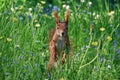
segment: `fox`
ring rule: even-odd
[[[68,23],[70,15],[70,11],[67,11],[66,14],[65,21],[61,22],[59,19],[58,13],[56,12],[54,12],[54,15],[56,23],[56,28],[51,31],[50,34],[50,38],[51,36],[49,44],[50,56],[48,64],[48,70],[50,70],[54,67],[55,68],[57,68],[57,63],[60,58],[61,55],[62,58],[61,63],[64,64],[65,62],[66,56],[68,52],[69,54],[70,46],[70,45],[68,33]],[[67,50],[66,51],[66,52],[63,51]]]

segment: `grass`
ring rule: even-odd
[[[59,7],[55,8],[55,9],[59,10],[59,14],[61,18],[61,20],[64,20],[64,13],[67,9],[62,8],[62,3],[67,4],[69,5],[71,12],[71,14],[69,24],[69,36],[71,43],[72,50],[69,52],[73,55],[70,58],[70,64],[68,61],[64,66],[64,67],[59,64],[57,69],[50,72],[47,71],[47,67],[49,59],[50,54],[49,51],[49,30],[55,27],[55,20],[51,12],[53,11],[51,11],[53,7],[48,7],[48,3],[43,1],[43,2],[39,1],[38,0],[39,4],[32,1],[23,0],[23,1],[9,1],[0,1],[1,6],[0,9],[0,80],[119,80],[120,78],[120,42],[119,44],[120,38],[120,22],[119,24],[120,18],[119,19],[120,14],[120,10],[119,5],[113,10],[111,10],[109,6],[111,4],[107,2],[103,2],[105,3],[103,6],[101,1],[93,1],[91,5],[87,3],[91,2],[88,0],[84,2],[71,1],[63,2],[59,1]],[[94,5],[97,4],[99,5]],[[55,5],[50,5],[53,6]]]

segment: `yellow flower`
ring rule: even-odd
[[[62,80],[66,80],[63,78],[59,79]]]
[[[111,16],[116,12],[112,11],[107,14],[110,16]]]
[[[11,38],[7,38],[7,42],[11,42],[13,40]]]
[[[107,37],[108,41],[111,41],[113,39],[111,38],[113,37],[109,36]]]
[[[105,31],[105,29],[106,28],[102,27],[101,26],[100,31]]]
[[[46,2],[45,1],[41,1],[41,4],[45,4]]]
[[[92,42],[93,47],[94,46],[97,46],[98,44],[98,42],[96,41],[94,42]]]
[[[18,20],[15,16],[13,19],[13,22],[17,22]]]
[[[20,5],[19,10],[21,10],[25,7],[21,6]]]
[[[3,36],[0,36],[0,40],[3,39]]]
[[[107,49],[103,49],[105,55],[106,53],[107,55]]]

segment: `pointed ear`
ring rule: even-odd
[[[55,11],[54,14],[56,21],[57,24],[60,22],[59,19],[58,13]]]
[[[70,14],[70,11],[67,11],[66,13],[66,17],[65,22],[68,23]]]

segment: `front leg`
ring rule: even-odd
[[[56,67],[56,63],[58,59],[58,55],[56,49],[56,47],[54,43],[55,42],[51,42],[49,49],[50,47],[50,61],[49,59],[48,69],[51,70],[53,68],[51,67]]]
[[[68,34],[65,38],[65,51],[62,57],[62,64],[66,63],[65,62],[66,55],[69,53],[70,48],[70,44]]]
[[[65,63],[66,53],[64,53],[62,57],[62,64],[64,64]]]

